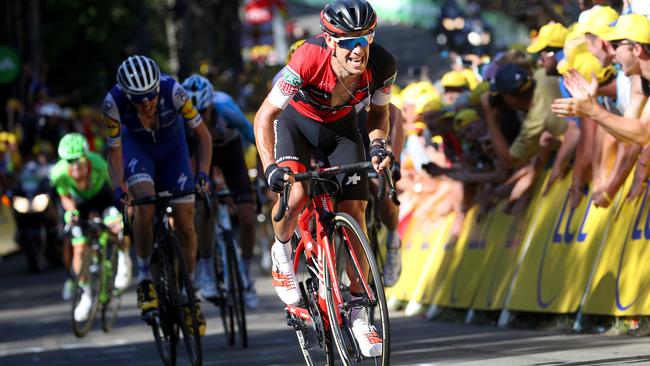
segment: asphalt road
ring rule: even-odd
[[[156,365],[160,363],[150,330],[139,318],[135,303],[135,290],[131,288],[125,296],[119,320],[111,333],[104,335],[98,325],[83,339],[76,339],[70,329],[70,305],[61,300],[60,293],[64,275],[60,269],[33,275],[26,272],[22,255],[18,254],[0,262],[0,365],[94,365]],[[500,329],[489,326],[475,326],[427,321],[421,318],[408,318],[395,312],[391,316],[393,365],[589,365],[650,364],[650,339],[638,337],[618,337],[598,335],[568,335],[541,331]],[[271,289],[269,277],[259,277],[256,284],[261,296],[260,308],[247,314],[251,347],[245,349],[228,347],[223,336],[217,309],[204,302],[203,307],[208,324],[208,332],[203,341],[204,365],[302,365],[302,359],[294,334],[284,321],[281,304]],[[178,355],[181,366],[185,361],[182,350]]]

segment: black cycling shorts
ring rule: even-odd
[[[318,149],[326,156],[330,164],[334,166],[361,162],[366,160],[362,139],[357,127],[357,115],[353,112],[349,113],[337,121],[326,123],[321,123],[304,116],[289,105],[282,113],[274,123],[275,137],[274,155],[279,166],[287,166],[295,172],[305,172],[310,165],[310,160],[313,150]],[[367,171],[348,174],[340,174],[337,178],[341,188],[338,194],[340,200],[368,200],[368,182]]]
[[[234,197],[235,203],[253,203],[253,191],[252,184],[249,178],[240,136],[223,144],[213,145],[212,160],[212,166],[217,166],[222,170],[227,185]]]
[[[102,187],[102,188],[97,194],[90,199],[77,204],[77,209],[79,212],[79,216],[84,219],[88,218],[89,214],[93,212],[98,214],[101,218],[104,210],[114,205],[114,200],[113,191],[110,186],[107,184]]]

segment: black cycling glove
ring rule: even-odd
[[[387,156],[391,158],[391,165],[395,160],[393,155],[390,151],[386,149],[386,141],[382,139],[375,139],[371,141],[369,151],[370,158],[377,157],[380,164]]]
[[[268,165],[265,171],[265,175],[267,182],[269,186],[274,192],[279,193],[283,191],[284,186],[287,182],[284,178],[284,173],[291,173],[291,169],[287,167],[280,167],[275,163]]]

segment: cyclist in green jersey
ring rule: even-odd
[[[58,147],[59,161],[52,167],[50,178],[60,198],[61,204],[65,212],[64,219],[67,225],[71,225],[72,244],[72,269],[75,275],[79,273],[84,252],[86,248],[86,240],[80,227],[76,225],[80,219],[86,219],[91,215],[103,215],[104,221],[114,233],[118,234],[121,229],[121,216],[118,211],[113,205],[113,191],[110,184],[107,161],[99,154],[88,150],[88,143],[85,137],[78,133],[69,133],[61,138]],[[118,253],[118,266],[115,281],[115,288],[123,290],[128,287],[131,276],[131,263],[128,254],[128,248],[124,242]],[[89,288],[85,288],[81,300],[75,309],[74,315],[75,321],[83,321],[87,318],[92,306],[92,300]]]

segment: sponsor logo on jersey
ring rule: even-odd
[[[288,96],[295,95],[299,89],[298,87],[294,86],[287,82],[283,79],[278,80],[278,86],[283,95]]]
[[[107,117],[106,118],[106,124],[107,132],[108,136],[114,138],[119,136],[120,134],[120,123],[111,118]]]
[[[290,96],[296,94],[300,87],[302,83],[301,78],[290,69],[286,66],[283,71],[282,78],[278,82],[278,86],[283,95]]]
[[[396,73],[391,76],[391,77],[384,81],[383,86],[389,86],[393,84],[395,82],[396,78]]]
[[[181,114],[186,120],[190,120],[196,117],[198,113],[198,112],[194,107],[191,100],[187,99],[181,108]]]
[[[103,112],[104,114],[108,114],[109,112],[113,107],[114,106],[112,102],[108,100],[105,100],[103,108]]]
[[[300,87],[302,83],[302,81],[299,75],[298,75],[292,70],[288,67],[285,67],[283,70],[282,79],[291,85],[296,87]]]
[[[188,99],[189,101],[189,97],[187,93],[182,87],[178,87],[175,92],[175,97],[183,103],[185,103]]]
[[[381,88],[378,90],[384,94],[389,95],[391,92],[391,86],[387,86],[385,87]]]

